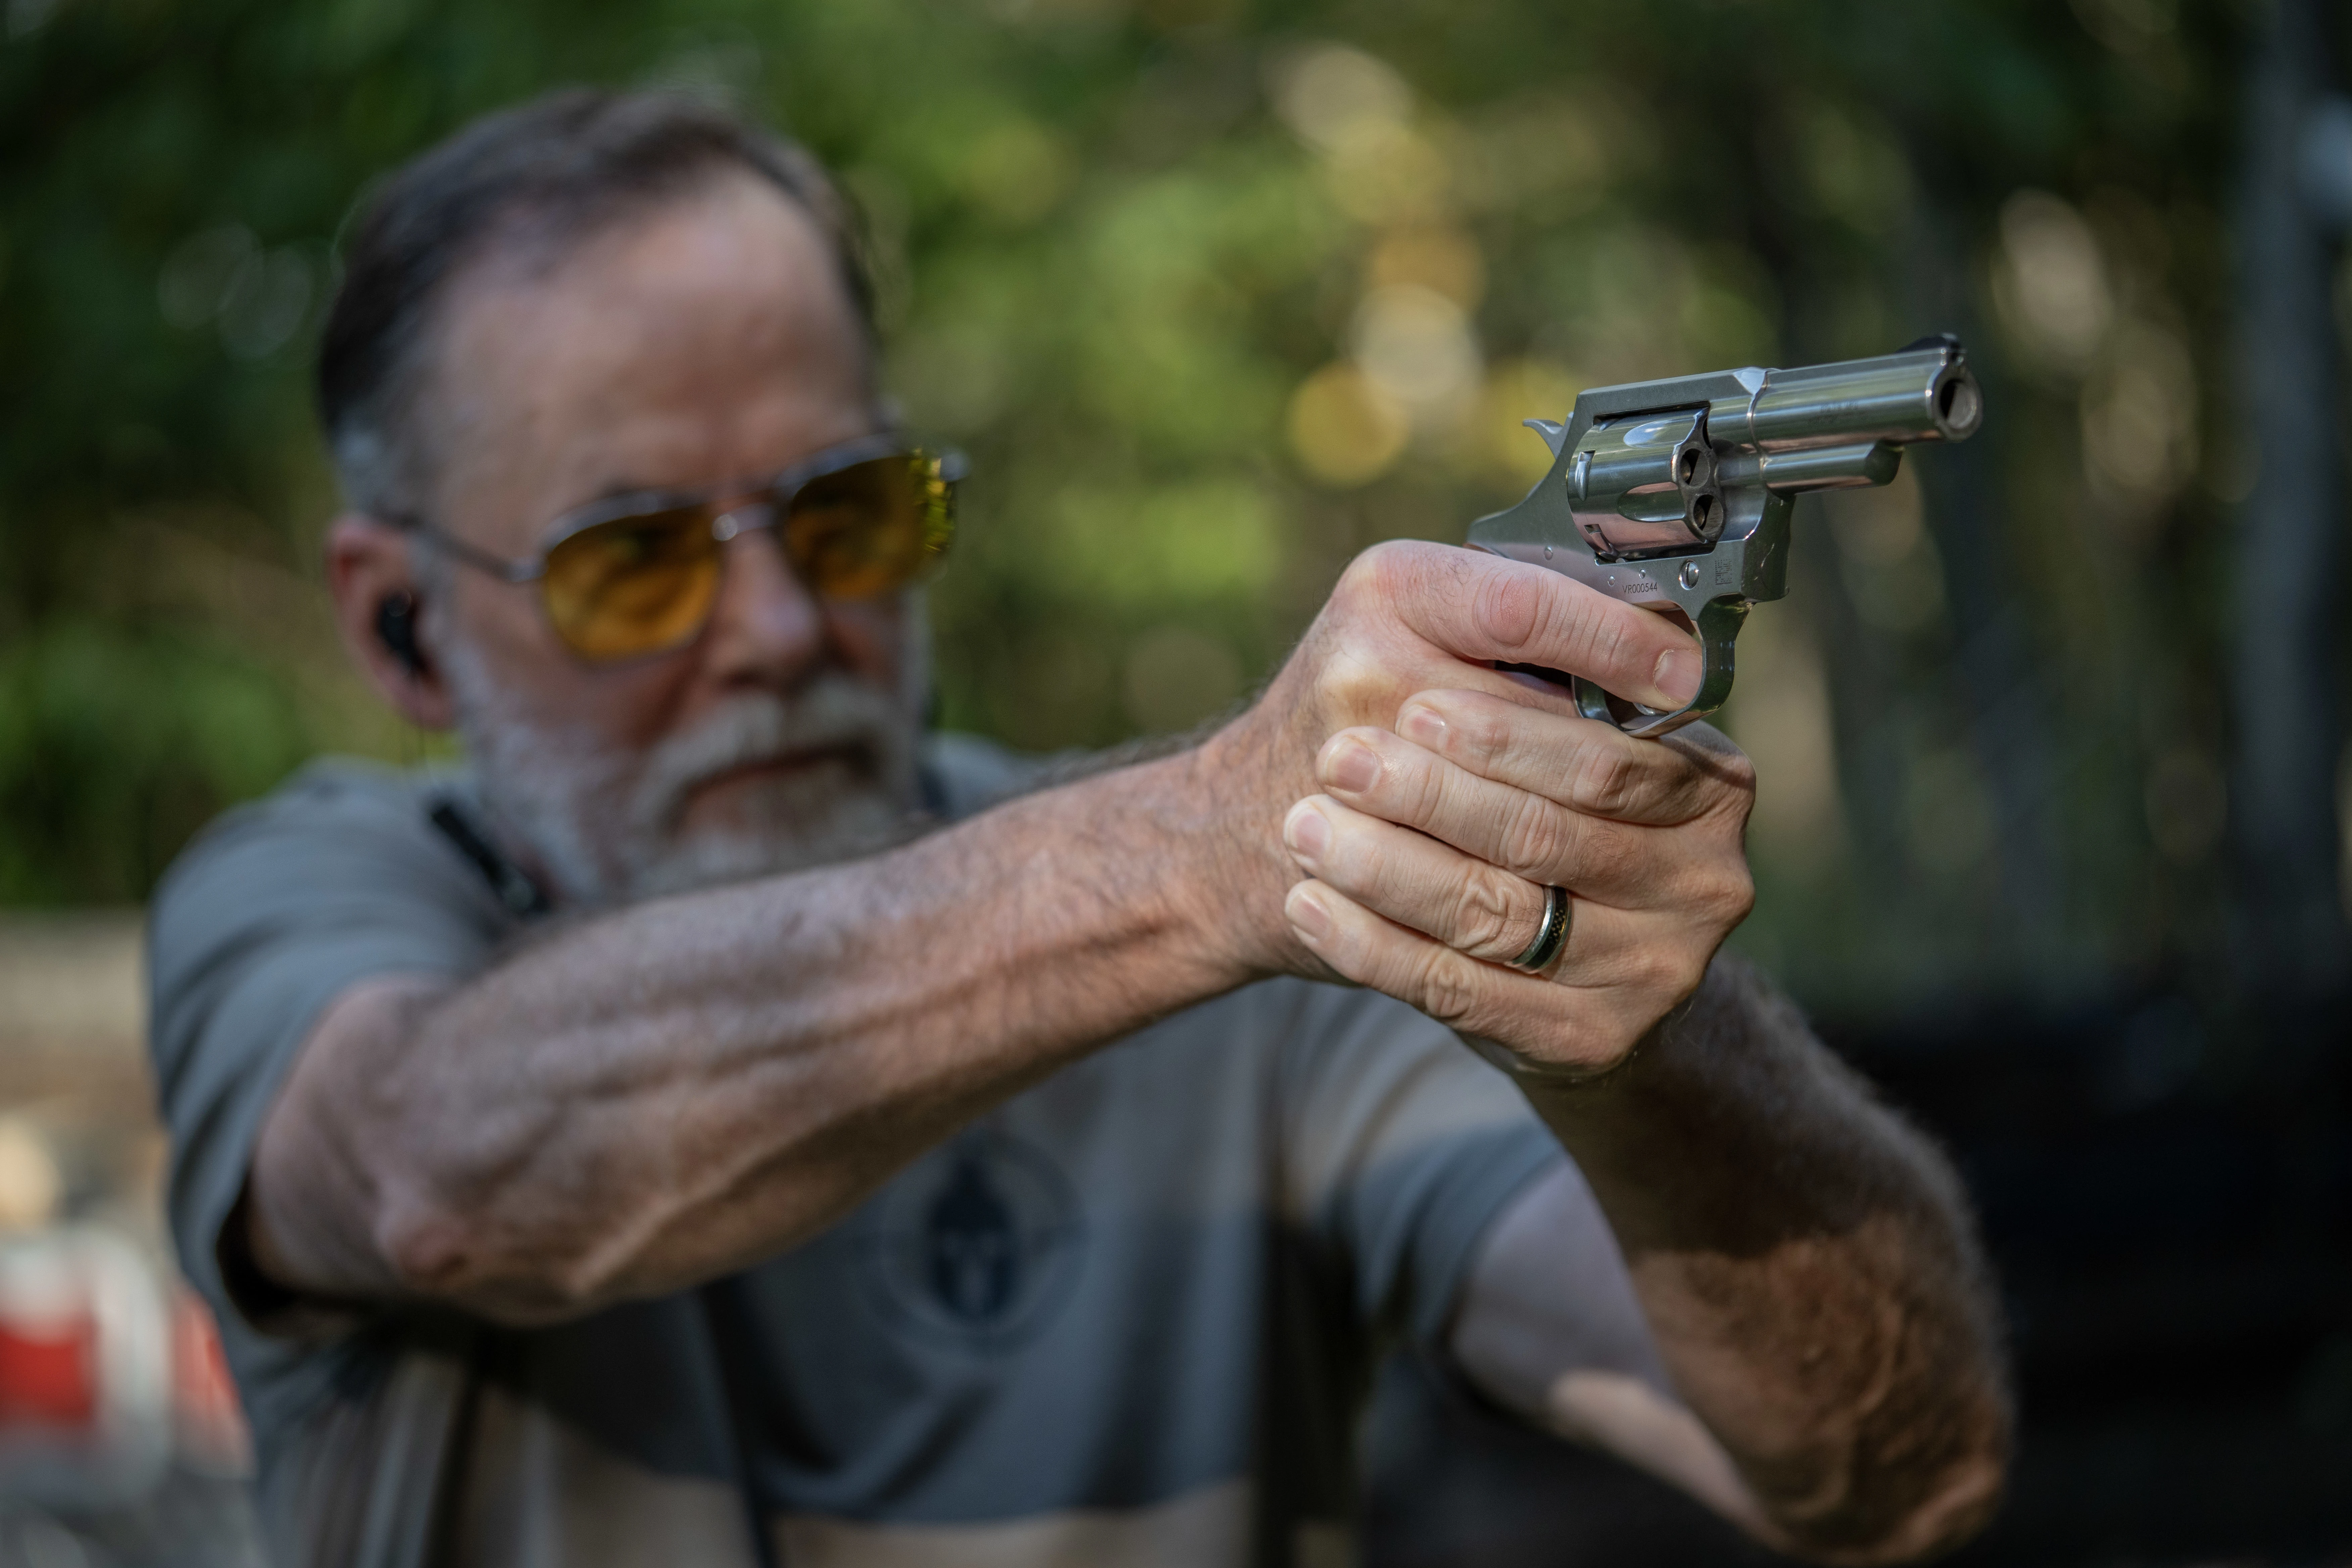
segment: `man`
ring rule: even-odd
[[[689,103],[574,92],[480,122],[390,180],[353,233],[320,364],[321,409],[350,503],[328,540],[329,583],[352,651],[409,720],[463,736],[469,770],[424,778],[322,765],[215,827],[173,869],[153,908],[154,1056],[175,1146],[171,1213],[188,1271],[215,1302],[258,1441],[264,1524],[288,1563],[1316,1563],[1345,1560],[1350,1405],[1381,1345],[1416,1340],[1490,1400],[1663,1474],[1770,1543],[1834,1561],[1890,1561],[1959,1540],[1993,1505],[2009,1431],[1994,1310],[1950,1173],[1752,977],[1713,956],[1748,906],[1746,760],[1711,731],[1635,742],[1496,663],[1576,671],[1654,705],[1696,689],[1696,650],[1675,627],[1546,573],[1441,546],[1388,546],[1360,559],[1259,700],[1205,740],[1044,790],[976,742],[918,744],[924,673],[916,569],[939,542],[951,468],[903,448],[883,412],[856,259],[823,175],[791,148]]]

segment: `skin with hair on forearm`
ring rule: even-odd
[[[390,980],[348,994],[312,1036],[265,1126],[248,1192],[248,1228],[257,1262],[278,1283],[324,1298],[431,1295],[509,1321],[561,1318],[616,1299],[661,1292],[769,1256],[823,1227],[897,1168],[987,1108],[1100,1043],[1251,977],[1219,915],[1221,848],[1234,837],[1202,773],[1210,758],[1192,752],[1021,800],[873,860],[635,907],[555,932],[463,986]],[[1165,876],[1170,856],[1191,846],[1194,877]]]
[[[1679,1394],[1732,1458],[1773,1544],[1829,1562],[1895,1562],[1957,1542],[1982,1525],[1998,1501],[2011,1426],[1996,1307],[1956,1177],[1933,1149],[1816,1041],[1792,1008],[1739,964],[1718,959],[1699,992],[1618,1069],[1586,1083],[1522,1079],[1527,1098],[1577,1160],[1621,1246],[1655,1342]]]

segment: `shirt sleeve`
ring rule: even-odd
[[[1507,1079],[1467,1050],[1448,1029],[1403,1005],[1370,992],[1302,985],[1297,1021],[1286,1032],[1280,1088],[1283,1201],[1292,1221],[1345,1271],[1360,1320],[1431,1347],[1442,1343],[1482,1237],[1510,1200],[1538,1176],[1568,1158]]]
[[[240,1200],[259,1127],[298,1051],[330,1003],[357,983],[396,974],[469,975],[485,965],[510,923],[478,874],[428,823],[423,791],[404,777],[348,763],[309,769],[268,800],[231,814],[203,836],[169,871],[152,903],[150,932],[150,1045],[162,1114],[172,1139],[166,1206],[182,1268],[220,1320],[225,1346],[249,1397],[266,1395],[275,1355],[268,1331],[222,1275],[222,1232]]]

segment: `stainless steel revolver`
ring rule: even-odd
[[[1735,640],[1751,605],[1784,596],[1792,500],[1805,491],[1883,485],[1896,476],[1906,445],[1966,439],[1980,426],[1983,398],[1957,339],[1939,335],[1885,356],[1797,369],[1748,368],[1582,391],[1566,424],[1528,419],[1554,452],[1552,468],[1518,505],[1472,524],[1469,545],[1555,570],[1633,605],[1687,616],[1705,650],[1703,686],[1688,706],[1667,712],[1619,699],[1582,678],[1571,681],[1579,711],[1639,736],[1660,736],[1718,710],[1733,689]]]

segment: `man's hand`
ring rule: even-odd
[[[1393,732],[1370,726],[1345,729],[1321,748],[1316,767],[1325,792],[1297,803],[1284,823],[1285,842],[1310,879],[1291,889],[1285,909],[1301,941],[1340,974],[1407,1001],[1438,1019],[1548,1065],[1598,1073],[1615,1066],[1658,1020],[1696,989],[1718,945],[1753,903],[1742,838],[1754,789],[1748,760],[1713,729],[1694,725],[1662,742],[1632,739],[1612,725],[1526,705],[1524,699],[1456,690],[1421,693],[1405,703]],[[1570,931],[1561,953],[1538,975],[1507,966],[1538,931],[1551,885],[1570,890]]]
[[[1368,551],[1350,565],[1292,657],[1249,710],[1203,744],[1199,774],[1213,781],[1231,819],[1234,856],[1219,884],[1222,920],[1244,912],[1235,928],[1234,962],[1244,971],[1349,972],[1280,917],[1281,894],[1298,876],[1277,835],[1286,812],[1301,798],[1331,785],[1318,771],[1318,756],[1336,733],[1359,727],[1394,732],[1416,693],[1486,699],[1567,723],[1576,721],[1567,692],[1498,670],[1496,665],[1530,665],[1582,676],[1623,697],[1654,707],[1680,708],[1699,688],[1703,659],[1695,639],[1662,616],[1633,608],[1553,572],[1474,551],[1435,544],[1394,542]]]

